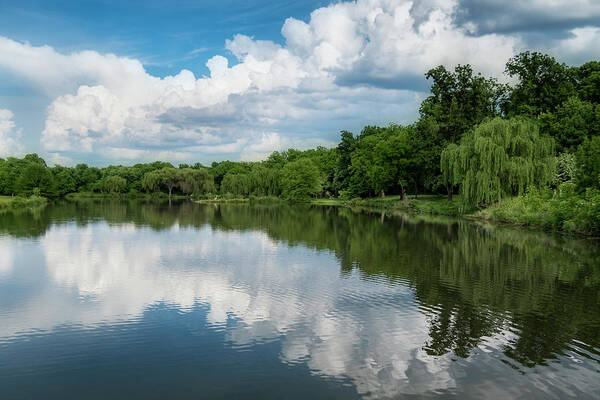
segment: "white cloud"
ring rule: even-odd
[[[10,110],[4,109],[0,109],[0,157],[13,156],[18,156],[22,152],[23,148],[19,141],[21,134],[21,130],[15,128],[15,124],[13,120],[14,115]]]
[[[139,60],[91,51],[62,54],[47,46],[38,47],[0,37],[0,67],[33,83],[54,99],[50,105],[41,139],[45,150],[59,154],[94,153],[115,159],[156,158],[162,155],[195,158],[235,157],[258,158],[270,151],[264,146],[270,143],[273,150],[288,143],[316,144],[318,138],[332,142],[340,129],[354,129],[368,123],[408,122],[415,116],[420,93],[427,89],[423,74],[429,69],[441,64],[452,67],[459,63],[470,63],[485,74],[500,77],[507,59],[526,47],[521,38],[513,34],[474,34],[474,21],[466,20],[459,26],[461,12],[475,10],[467,0],[434,0],[423,2],[404,0],[360,0],[333,4],[313,11],[307,22],[288,17],[281,29],[285,45],[240,35],[226,41],[226,47],[238,60],[233,66],[220,54],[206,61],[210,76],[198,77],[185,69],[176,75],[162,78],[150,75]],[[567,54],[596,53],[597,28],[578,28],[571,31],[572,37],[553,43],[554,48]],[[549,4],[535,1],[528,9],[564,9],[564,2],[554,1]],[[587,1],[577,0],[584,9],[595,10]],[[572,7],[569,16],[578,18],[581,12]],[[497,7],[495,0],[488,0],[485,7]]]
[[[139,156],[158,157],[161,150],[173,155],[234,156],[254,159],[288,143],[304,143],[310,146],[324,139],[330,143],[340,129],[352,128],[367,123],[386,123],[410,118],[415,114],[414,100],[406,89],[415,89],[413,82],[421,80],[426,70],[439,64],[475,63],[486,73],[499,74],[506,59],[513,54],[520,41],[514,38],[495,35],[473,37],[452,22],[455,1],[445,2],[427,12],[418,26],[411,14],[412,2],[404,0],[361,0],[357,2],[339,3],[315,10],[307,23],[289,17],[282,28],[285,46],[236,34],[225,46],[239,61],[230,66],[226,58],[216,55],[207,61],[211,76],[198,77],[184,69],[178,75],[161,78],[150,75],[138,60],[90,51],[62,54],[47,46],[37,47],[2,38],[0,42],[0,67],[29,80],[53,96],[58,95],[49,107],[41,142],[47,151],[64,154],[95,152],[109,158],[131,159]],[[383,104],[390,98],[383,92],[391,92],[397,103]]]
[[[547,49],[560,59],[568,59],[578,63],[583,63],[592,60],[600,59],[600,27],[585,27],[583,28],[576,28],[570,31],[571,35],[567,38],[556,42],[554,47]]]

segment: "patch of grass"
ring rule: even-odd
[[[225,198],[215,198],[213,199],[206,199],[196,200],[195,202],[199,204],[212,204],[231,203],[249,203],[251,199],[245,198],[233,198],[229,199]]]
[[[48,200],[45,198],[38,196],[25,197],[17,196],[0,196],[0,209],[8,209],[27,208],[40,207],[46,205]]]
[[[168,200],[168,195],[162,192],[150,193],[133,192],[127,193],[107,193],[85,192],[79,192],[75,193],[66,194],[65,198],[69,200],[106,199],[130,199],[153,200],[159,200],[161,201]],[[180,200],[189,199],[189,196],[183,195],[174,195],[170,198],[173,200]]]
[[[314,199],[311,203],[317,205],[344,206],[355,208],[362,208],[370,210],[398,210],[410,212],[453,216],[462,215],[459,200],[448,201],[446,197],[435,195],[423,195],[416,198],[411,197],[402,201],[401,196],[388,196],[384,198],[371,198],[363,199],[359,198],[347,200],[341,199]]]
[[[583,193],[576,193],[574,185],[567,183],[555,191],[547,189],[543,190],[532,189],[522,196],[505,199],[487,208],[472,214],[471,216],[484,219],[540,228],[548,230],[559,231],[590,235],[600,235],[600,192],[591,189]]]

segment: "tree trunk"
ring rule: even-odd
[[[453,191],[452,193],[452,188],[451,186],[447,186],[447,197],[448,201],[452,201]]]

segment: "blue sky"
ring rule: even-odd
[[[206,1],[178,1],[168,2],[155,0],[145,1],[99,1],[79,0],[75,1],[5,1],[0,4],[0,26],[2,35],[20,41],[27,41],[34,45],[49,45],[62,52],[92,49],[104,53],[113,53],[139,58],[153,75],[163,76],[176,73],[185,68],[202,75],[208,72],[205,66],[206,60],[216,53],[224,53],[224,40],[238,33],[282,42],[280,31],[285,19],[290,16],[307,19],[313,10],[330,3],[325,1],[300,0],[275,3],[263,0],[249,2],[234,0]]]
[[[459,63],[472,63],[478,71],[503,79],[503,66],[509,57],[525,49],[541,50],[573,65],[600,57],[600,3],[594,0],[509,2],[496,0],[359,0],[355,2],[297,1],[109,1],[3,1],[0,5],[0,156],[37,152],[52,161],[68,165],[85,160],[91,164],[131,163],[156,159],[205,162],[224,159],[261,159],[272,150],[335,144],[341,129],[358,131],[364,124],[411,123],[428,88],[423,73],[440,64],[451,67]]]

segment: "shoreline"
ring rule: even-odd
[[[43,207],[48,203],[48,199],[43,197],[35,196],[28,197],[14,196],[0,196],[0,211],[17,210],[28,208],[32,208]]]
[[[399,211],[414,214],[422,214],[437,215],[461,218],[473,221],[478,221],[527,229],[591,239],[600,239],[600,235],[577,231],[570,231],[562,229],[555,229],[532,223],[524,223],[519,221],[492,217],[489,212],[490,208],[479,210],[471,210],[467,212],[461,212],[458,200],[448,201],[445,196],[431,195],[422,195],[415,199],[411,198],[405,202],[399,199],[399,196],[389,196],[389,198],[372,198],[347,200],[341,199],[312,199],[298,203],[321,206],[335,206],[374,212]],[[264,201],[260,198],[238,198],[236,199],[225,199],[193,200],[198,204],[218,204],[275,203],[293,203],[293,201],[275,198]]]

